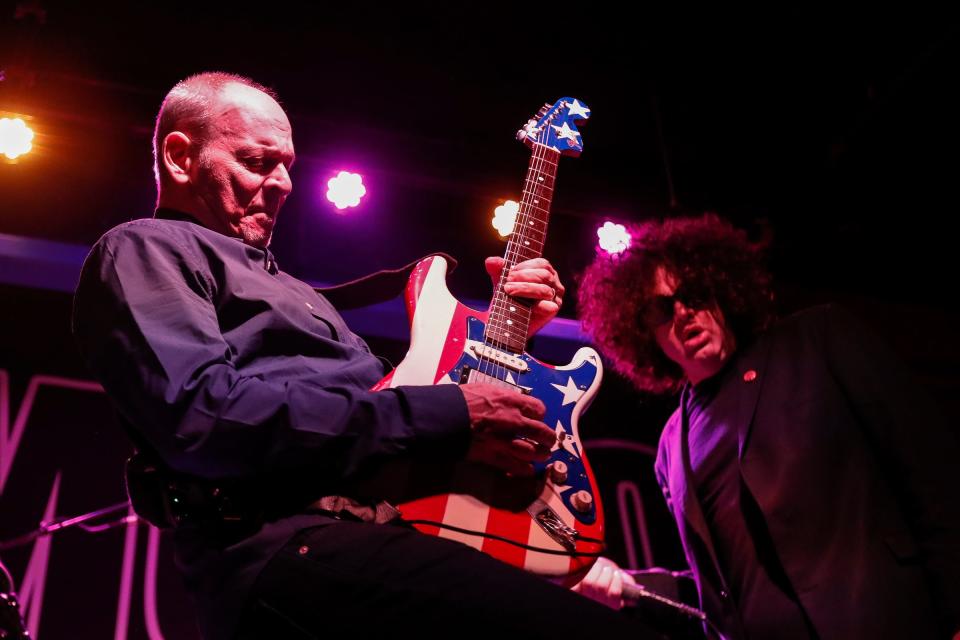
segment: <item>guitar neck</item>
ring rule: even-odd
[[[487,342],[517,353],[522,353],[525,349],[531,314],[532,304],[529,300],[511,297],[502,290],[510,268],[521,262],[542,256],[546,235],[560,152],[546,145],[534,144],[516,220],[506,248],[504,271],[496,287],[490,309],[485,335]]]

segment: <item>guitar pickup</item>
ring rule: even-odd
[[[470,384],[474,383],[481,384],[491,384],[505,388],[528,395],[532,393],[532,388],[518,385],[511,382],[479,371],[473,368],[464,366],[459,379],[460,384]]]
[[[496,364],[519,373],[525,373],[530,370],[527,362],[520,357],[500,350],[490,346],[481,344],[473,344],[468,348],[478,359],[490,361]]]

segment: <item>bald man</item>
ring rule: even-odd
[[[160,504],[174,526],[178,562],[197,603],[205,637],[317,637],[338,631],[363,636],[381,632],[520,633],[532,638],[553,635],[557,611],[564,611],[563,630],[639,632],[613,611],[454,542],[421,534],[403,523],[386,503],[359,499],[352,491],[353,481],[389,459],[420,456],[454,460],[466,457],[512,474],[527,474],[548,455],[555,433],[540,421],[545,410],[539,400],[486,385],[448,385],[369,390],[384,374],[381,363],[327,301],[309,285],[280,270],[268,246],[281,208],[291,189],[295,154],[290,121],[271,91],[248,79],[224,73],[203,73],[177,84],[163,100],[153,141],[159,202],[154,217],[122,224],[102,236],[85,263],[75,301],[74,328],[84,356],[116,406],[139,450],[150,457],[149,469],[160,469],[162,482],[129,487],[134,504]],[[557,313],[564,289],[550,263],[541,259],[515,266],[506,293],[536,300],[532,327],[539,328]],[[497,277],[503,263],[493,259],[487,265]]]

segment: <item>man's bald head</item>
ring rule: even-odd
[[[218,102],[218,98],[227,86],[237,84],[257,90],[278,101],[278,97],[274,91],[244,76],[225,72],[203,72],[189,77],[177,83],[168,93],[164,99],[156,119],[153,142],[154,174],[159,191],[165,179],[161,167],[160,157],[164,138],[172,131],[182,131],[189,134],[201,147],[210,136],[210,129],[214,121],[214,109]]]
[[[158,190],[157,207],[186,213],[203,226],[226,235],[240,238],[249,245],[264,248],[268,245],[280,210],[293,185],[289,173],[295,158],[291,126],[286,114],[271,92],[245,78],[223,73],[207,73],[191,77],[177,85],[166,98],[158,118],[155,136],[155,156]]]

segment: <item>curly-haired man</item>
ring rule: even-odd
[[[723,638],[943,638],[960,629],[960,510],[950,471],[958,458],[957,437],[887,351],[844,312],[832,306],[813,308],[774,323],[770,276],[763,267],[762,248],[715,214],[645,223],[634,230],[632,247],[618,258],[599,257],[583,275],[578,302],[584,325],[616,368],[644,392],[680,392],[680,400],[661,437],[655,469],[698,583],[701,605]]]

